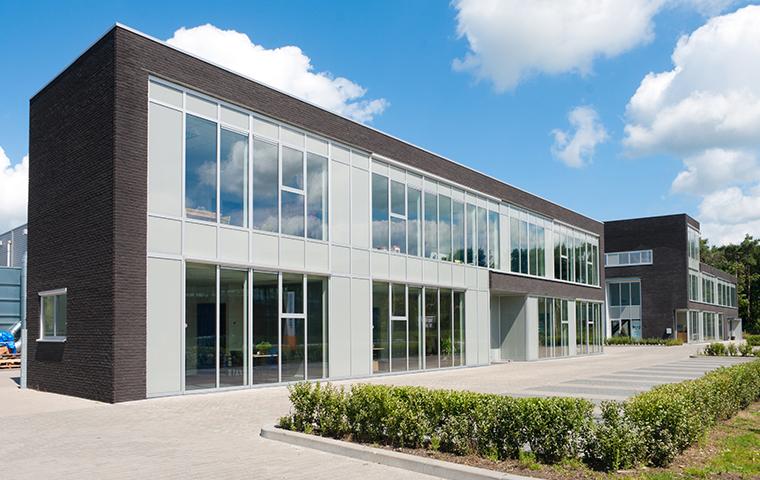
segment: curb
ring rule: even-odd
[[[296,446],[314,449],[328,453],[340,455],[355,459],[398,468],[435,477],[451,480],[536,480],[538,477],[529,477],[494,471],[393,451],[375,448],[343,441],[280,429],[273,427],[262,427],[260,435],[264,438],[290,444]]]

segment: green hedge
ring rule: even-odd
[[[760,334],[752,334],[745,333],[744,338],[749,345],[754,346],[760,346]]]
[[[683,345],[683,341],[679,339],[648,338],[636,339],[626,336],[617,336],[613,337],[606,338],[606,345],[653,345],[676,346]]]
[[[496,460],[518,458],[525,445],[545,464],[580,458],[594,469],[615,470],[641,464],[664,466],[671,462],[675,456],[698,440],[716,422],[728,418],[760,397],[760,359],[749,363],[716,370],[698,379],[657,387],[623,402],[604,402],[601,406],[601,419],[595,420],[592,405],[588,400],[572,398],[515,398],[491,394],[395,386],[358,384],[346,389],[328,384],[300,383],[290,387],[291,413],[278,421],[281,428],[336,438],[403,447],[432,449],[459,455],[473,454]]]
[[[714,342],[707,345],[701,353],[707,356],[742,356],[747,357],[752,356],[756,356],[760,357],[760,350],[755,351],[752,345],[748,342],[744,342],[738,345],[732,342],[727,344],[720,342]]]

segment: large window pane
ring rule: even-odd
[[[221,129],[220,152],[220,194],[221,212],[220,219],[221,223],[239,226],[247,226],[247,194],[248,172],[248,137],[225,129]]]
[[[519,223],[518,218],[510,217],[510,233],[511,255],[511,272],[520,272],[520,262]]]
[[[438,245],[437,227],[438,219],[438,214],[437,195],[425,192],[424,197],[424,220],[425,228],[424,233],[425,237],[424,241],[425,251],[425,257],[435,259],[439,258],[437,249]]]
[[[282,309],[283,315],[292,314],[303,314],[303,298],[304,294],[303,289],[303,275],[291,273],[282,273]]]
[[[464,208],[464,204],[461,202],[454,201],[452,207],[452,232],[453,254],[453,259],[455,263],[464,263],[465,259],[465,231]]]
[[[526,221],[519,221],[519,231],[520,239],[519,237],[520,251],[520,272],[525,274],[529,274],[528,265],[528,225]]]
[[[407,191],[407,209],[408,231],[408,254],[418,256],[421,254],[420,248],[421,232],[421,191],[410,188]]]
[[[304,195],[286,191],[281,191],[282,203],[282,234],[304,237]]]
[[[252,294],[253,346],[252,359],[254,384],[275,383],[279,381],[278,366],[279,351],[278,274],[259,272],[254,271],[253,276]]]
[[[307,378],[312,379],[326,378],[329,374],[328,363],[328,337],[327,278],[312,276],[307,276],[307,283],[307,354],[308,358],[307,371]]]
[[[409,370],[416,370],[420,368],[420,364],[421,338],[420,334],[421,322],[421,288],[410,287],[408,290],[408,336],[409,334],[408,346]]]
[[[488,214],[489,218],[489,268],[499,269],[501,268],[500,257],[500,215],[496,212],[490,210]]]
[[[253,228],[266,231],[278,232],[278,149],[277,145],[254,139],[253,146],[253,206]]]
[[[538,264],[538,276],[546,276],[545,263],[546,256],[545,249],[545,229],[542,227],[538,227],[536,240],[537,244]]]
[[[389,356],[389,323],[390,319],[389,304],[389,284],[376,281],[373,285],[372,312],[372,336],[373,342],[372,363],[373,373],[381,373],[390,371]]]
[[[392,284],[392,317],[406,317],[406,289],[404,285],[398,284]]]
[[[487,219],[487,209],[478,206],[477,214],[478,250],[477,248],[478,265],[482,267],[487,267],[488,238]]]
[[[51,337],[55,336],[55,296],[42,296],[43,337]]]
[[[468,203],[466,206],[466,211],[467,219],[466,217],[467,245],[467,264],[474,265],[477,263],[476,255],[477,251],[477,207]]]
[[[640,283],[636,282],[632,282],[631,285],[631,305],[639,305],[641,304],[640,297]]]
[[[282,318],[281,322],[282,334],[282,363],[281,367],[282,381],[287,382],[305,380],[305,320],[302,318]]]
[[[451,198],[442,195],[437,198],[439,198],[439,259],[449,261],[451,261],[451,239],[452,241],[451,230],[452,219],[451,212]]]
[[[453,311],[452,300],[452,292],[449,290],[440,290],[440,367],[449,367],[453,365],[453,324],[452,315]]]
[[[425,369],[439,368],[439,341],[438,318],[438,293],[437,289],[425,288],[424,312]]]
[[[552,356],[552,348],[553,342],[551,334],[552,323],[551,320],[552,307],[551,300],[544,298],[538,298],[538,358],[548,358]]]
[[[464,292],[453,292],[453,365],[460,366],[465,364],[465,313],[464,302],[465,296]]]
[[[389,234],[389,213],[388,204],[389,200],[388,183],[388,178],[378,174],[372,174],[372,228],[373,248],[384,250],[388,250]]]
[[[406,220],[396,217],[391,217],[391,251],[398,253],[406,253]]]
[[[217,127],[216,123],[188,114],[186,118],[185,171],[185,196],[186,216],[189,218],[216,222],[217,162]]]
[[[56,311],[55,316],[55,337],[65,337],[67,334],[67,294],[55,295],[55,307]]]
[[[392,330],[391,335],[391,371],[395,372],[406,371],[407,369],[407,320],[392,320],[391,325]]]
[[[304,190],[303,156],[303,152],[287,147],[282,147],[282,185],[288,187],[300,190]]]
[[[608,286],[610,294],[610,306],[621,306],[620,284],[616,283],[612,283]]]
[[[186,373],[185,384],[187,390],[211,388],[216,387],[216,266],[186,264],[186,298],[185,369]]]
[[[307,237],[312,239],[323,240],[327,240],[328,236],[328,168],[327,158],[311,153],[307,153],[307,186],[306,193],[307,199]]]
[[[242,271],[222,269],[220,275],[220,387],[229,386],[237,386],[246,384],[245,371],[247,308],[247,272]]]
[[[405,184],[395,181],[391,181],[391,213],[404,216],[406,215]]]
[[[532,275],[538,275],[538,253],[537,248],[538,244],[537,239],[537,226],[533,224],[529,224],[529,272]]]

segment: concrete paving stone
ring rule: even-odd
[[[612,397],[626,398],[641,392],[641,390],[631,389],[606,388],[598,387],[566,386],[560,385],[554,385],[550,386],[532,388],[531,391],[539,391],[557,395],[558,396],[567,393],[572,393],[592,397],[599,394]]]
[[[570,380],[572,381],[563,382],[563,384],[574,385],[603,386],[612,386],[649,389],[652,387],[664,383],[662,382],[639,381],[623,380],[612,380],[593,378],[595,379]]]

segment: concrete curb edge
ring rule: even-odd
[[[536,480],[537,477],[529,477],[500,472],[474,467],[388,450],[376,448],[328,438],[280,429],[273,427],[262,427],[260,435],[264,438],[290,444],[296,446],[314,449],[328,453],[340,455],[355,459],[398,468],[435,477],[452,480]]]

